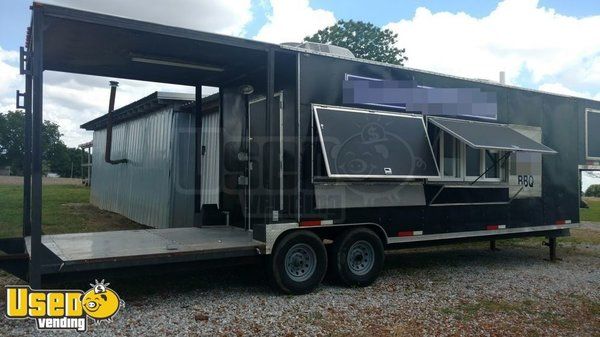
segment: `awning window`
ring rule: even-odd
[[[480,122],[467,120],[455,119],[440,117],[429,117],[428,121],[475,149],[488,149],[544,153],[557,153],[552,149],[535,141],[516,131],[506,124]]]
[[[438,177],[439,173],[422,117],[418,115],[380,112],[358,109],[313,105],[313,110],[319,138],[328,176],[335,178],[421,178]]]

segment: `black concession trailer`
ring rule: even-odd
[[[0,265],[39,289],[44,275],[182,262],[250,256],[265,256],[272,280],[283,292],[304,293],[317,287],[328,268],[345,285],[368,285],[376,279],[384,261],[384,250],[471,240],[494,240],[526,236],[547,237],[554,258],[557,237],[564,236],[579,222],[579,170],[600,168],[600,139],[590,131],[600,128],[600,102],[518,88],[497,83],[455,77],[354,58],[348,51],[336,47],[306,43],[278,45],[137,21],[124,18],[35,3],[26,45],[21,51],[21,72],[26,78],[25,93],[17,93],[18,106],[26,111],[25,163],[23,237],[0,240]],[[43,117],[43,71],[54,71],[186,85],[196,87],[195,126],[192,130],[196,143],[193,227],[122,231],[52,235],[42,235],[41,128]],[[219,143],[211,148],[199,147],[202,134],[210,131],[202,126],[202,85],[219,88]],[[218,203],[209,204],[202,200],[202,177],[219,183]],[[219,151],[218,171],[202,172],[203,151]],[[130,160],[108,160],[113,165],[136,165]]]

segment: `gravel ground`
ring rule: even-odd
[[[386,256],[386,268],[375,285],[365,288],[345,288],[327,284],[311,294],[302,296],[281,296],[268,287],[259,266],[249,266],[156,277],[145,274],[137,279],[109,280],[127,304],[111,323],[92,324],[85,335],[102,336],[116,335],[123,336],[377,336],[600,336],[600,245],[558,248],[562,261],[553,263],[545,260],[548,248],[527,246],[499,241],[497,253],[487,250],[485,244],[475,244],[392,252]],[[35,331],[33,321],[18,321],[3,319],[0,328],[0,336],[52,335]],[[4,275],[0,277],[0,284],[15,283],[17,279]],[[1,299],[0,306],[4,312],[5,300]]]

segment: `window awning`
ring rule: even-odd
[[[427,134],[422,116],[410,114],[391,113],[343,107],[313,105],[314,115],[327,173],[330,178],[356,178],[363,179],[400,178],[409,179],[439,177],[439,172]]]
[[[533,152],[540,153],[557,153],[556,151],[516,131],[506,124],[493,123],[438,117],[429,117],[428,121],[470,146],[479,149],[491,149],[511,151]]]

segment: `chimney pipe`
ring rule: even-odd
[[[505,84],[505,71],[500,71],[499,76],[499,81],[501,84]]]
[[[108,111],[107,118],[106,133],[105,156],[105,162],[114,165],[116,164],[127,163],[127,159],[111,160],[112,138],[112,113],[114,109],[116,90],[118,86],[118,82],[114,81],[110,81],[110,95]]]

